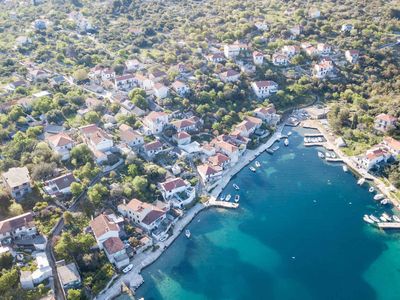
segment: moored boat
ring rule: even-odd
[[[374,187],[370,187],[369,190],[370,193],[372,193],[376,190],[375,189]]]
[[[376,201],[381,200],[384,198],[384,195],[382,194],[378,194],[374,196],[374,200],[378,200]]]
[[[191,233],[189,229],[186,229],[185,231],[185,235],[188,239],[189,237],[190,239]]]
[[[225,201],[229,201],[231,198],[231,194],[228,194],[225,199]]]
[[[380,216],[379,219],[383,222],[387,222],[387,219],[382,216]]]
[[[369,215],[369,218],[375,222],[378,223],[379,221],[379,219],[373,215],[371,215],[373,214]]]
[[[343,165],[342,168],[344,172],[348,172],[348,168],[347,165]]]
[[[240,199],[240,195],[235,195],[234,201],[237,203],[238,203]]]
[[[225,196],[223,193],[220,197],[220,200],[223,201],[225,200]]]
[[[291,136],[292,134],[292,132],[290,130],[287,134],[287,136]]]
[[[392,219],[387,213],[383,213],[382,216],[383,217],[387,220],[390,221],[392,221]]]
[[[326,152],[325,155],[326,158],[331,158],[331,153],[330,152]]]
[[[365,178],[360,178],[357,182],[358,185],[363,185],[365,181]]]
[[[289,140],[286,138],[284,141],[284,145],[287,146],[289,145]]]
[[[398,216],[394,215],[392,217],[395,222],[400,222],[400,218]]]
[[[371,219],[370,218],[368,215],[364,215],[363,218],[364,221],[370,224],[374,224],[374,221]]]
[[[384,199],[379,202],[383,205],[387,205],[389,202],[389,200],[388,199]]]
[[[326,157],[325,156],[322,152],[318,151],[318,157],[322,159]]]
[[[266,151],[268,154],[272,154],[275,152],[271,149],[266,149]]]
[[[257,168],[261,166],[260,162],[258,160],[257,162],[256,160],[255,165]]]
[[[275,152],[276,151],[279,149],[279,145],[278,147],[277,145],[273,147],[272,150],[273,151]]]
[[[252,166],[249,167],[249,168],[252,172],[256,172],[256,169]]]
[[[237,184],[233,184],[233,187],[237,190],[239,190],[240,189],[238,185]]]

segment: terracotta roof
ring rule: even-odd
[[[47,141],[53,145],[53,146],[58,147],[64,146],[69,144],[73,143],[73,141],[71,137],[67,134],[62,132],[54,135],[51,135],[47,137]]]
[[[225,141],[221,141],[217,140],[218,141],[214,141],[215,148],[216,147],[225,150],[230,153],[233,153],[237,151],[238,149],[238,147],[229,143]]]
[[[114,254],[124,249],[124,245],[120,238],[118,237],[111,237],[104,241],[103,245],[108,254]]]
[[[244,118],[254,124],[259,125],[261,125],[263,121],[260,119],[256,117],[251,116],[247,116]]]
[[[277,86],[277,85],[278,84],[273,81],[256,81],[255,84],[258,88],[266,87]]]
[[[258,51],[254,51],[253,54],[253,56],[258,56],[259,57],[264,55],[262,53]]]
[[[213,156],[209,157],[208,160],[212,165],[217,166],[221,166],[225,163],[230,161],[229,157],[221,153],[218,153]]]
[[[144,149],[147,151],[154,150],[161,148],[162,148],[163,145],[162,144],[159,140],[155,140],[157,141],[150,142],[144,145]]]
[[[159,70],[156,70],[154,71],[149,75],[155,78],[157,78],[162,77],[168,75],[164,72]]]
[[[183,120],[178,120],[171,122],[171,126],[172,124],[175,128],[180,129],[190,127],[195,125],[195,122],[191,120],[187,119],[181,119]]]
[[[145,217],[144,219],[143,217],[142,223],[149,225],[159,218],[165,214],[165,212],[158,210],[151,210]]]
[[[178,89],[186,86],[186,84],[180,81],[175,81],[172,85],[172,87],[176,90]]]
[[[255,109],[254,112],[258,112],[265,115],[268,114],[274,114],[276,113],[276,109],[272,106],[268,106],[270,107],[260,107]]]
[[[153,111],[151,112],[145,117],[147,120],[156,121],[158,118],[168,116],[166,113],[162,112],[159,112]]]
[[[169,192],[173,190],[174,189],[182,187],[187,186],[187,184],[183,179],[179,178],[175,178],[164,182],[160,184],[161,186],[164,190]]]
[[[387,151],[384,150],[380,148],[378,149],[376,149],[368,153],[367,152],[366,158],[369,160],[373,160],[373,159],[381,157],[387,155]]]
[[[25,167],[21,167],[17,168],[10,168],[6,173],[5,171],[2,175],[7,184],[12,188],[14,187],[18,187],[26,183],[30,183],[30,178],[28,169]]]
[[[34,227],[33,216],[34,215],[30,212],[17,216],[1,221],[0,222],[0,234],[2,234],[13,231],[18,228],[20,228],[24,226],[29,227]]]
[[[176,134],[176,138],[179,140],[184,139],[191,137],[191,135],[184,131],[183,131],[181,132],[180,132]]]
[[[121,124],[119,128],[120,132],[120,136],[122,140],[126,142],[130,142],[137,139],[142,137],[142,135],[136,131],[133,130],[133,128],[125,124]]]
[[[385,144],[390,148],[397,151],[400,151],[400,141],[397,140],[391,137],[385,137],[384,140]]]
[[[376,119],[383,120],[381,121],[393,122],[397,121],[397,118],[393,116],[388,114],[383,114],[383,113],[376,116]]]
[[[248,131],[255,127],[257,125],[252,122],[247,120],[245,120],[235,126],[235,128],[241,130],[239,131],[244,131],[244,130]]]
[[[226,71],[222,73],[221,72],[221,76],[227,77],[236,76],[240,74],[240,73],[234,70],[231,69]]]
[[[119,76],[115,78],[115,81],[120,81],[124,80],[133,79],[135,78],[135,76],[131,74],[124,74],[126,75]]]
[[[104,234],[110,231],[119,231],[119,226],[111,221],[105,214],[101,214],[97,216],[97,217],[90,221],[90,226],[96,238],[98,238]]]
[[[199,165],[197,168],[198,172],[204,176],[212,175],[217,173],[220,172],[221,172],[221,168],[215,167],[216,166],[211,166],[207,164],[202,164],[204,165]]]

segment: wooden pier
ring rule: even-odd
[[[377,226],[382,229],[400,229],[400,222],[381,222],[377,223]]]

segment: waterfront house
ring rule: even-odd
[[[173,140],[177,143],[178,147],[180,145],[186,145],[190,144],[191,140],[191,135],[189,134],[185,131],[181,131],[173,135]]]
[[[397,122],[397,118],[389,114],[386,114],[382,113],[375,117],[374,124],[374,125],[375,130],[385,133],[390,130],[396,127]]]
[[[383,140],[382,144],[387,148],[392,155],[394,159],[399,160],[400,160],[400,141],[397,140],[391,137],[385,137]]]
[[[276,66],[286,66],[289,62],[289,58],[286,54],[279,52],[272,54],[272,63]]]
[[[125,217],[131,221],[145,229],[145,230],[150,231],[156,228],[166,217],[166,210],[161,209],[154,205],[149,203],[143,202],[137,199],[132,199],[127,205],[125,200],[123,204],[118,205],[118,211]]]
[[[375,167],[379,164],[384,163],[386,163],[391,156],[391,155],[385,148],[381,147],[376,147],[378,148],[373,148],[367,151],[365,155],[361,158],[361,163],[364,168],[368,171]]]
[[[124,244],[120,238],[118,237],[111,237],[106,240],[105,240],[103,244],[104,250],[109,261],[113,264],[119,269],[121,269],[129,264],[129,258],[126,252],[126,249]]]
[[[217,166],[212,166],[208,164],[202,164],[197,167],[197,170],[204,184],[213,182],[221,178],[222,176],[222,168]]]
[[[71,289],[75,289],[80,287],[82,282],[81,283],[81,278],[77,267],[75,263],[73,261],[72,263],[66,264],[64,260],[56,262],[56,266],[58,277],[65,295],[66,295],[68,290]]]
[[[215,167],[219,167],[223,169],[224,169],[229,165],[231,160],[230,159],[229,157],[221,153],[217,153],[214,155],[209,157],[208,159],[208,163],[213,166]]]
[[[229,82],[234,82],[238,81],[240,77],[240,73],[234,70],[228,70],[219,74],[219,78],[222,79],[220,80],[226,83]]]
[[[262,53],[258,51],[254,51],[252,55],[253,57],[253,63],[256,65],[262,65],[263,63],[264,57],[263,53]]]
[[[257,81],[251,83],[252,88],[257,97],[263,99],[261,98],[265,98],[277,92],[278,88],[278,84],[273,81]]]
[[[203,153],[208,157],[216,154],[216,150],[214,146],[213,146],[209,143],[204,143],[201,147],[200,149],[202,153]]]
[[[352,63],[352,64],[357,62],[359,57],[359,51],[357,50],[346,50],[345,53],[345,57],[348,62]]]
[[[164,200],[169,200],[176,196],[176,194],[182,193],[186,191],[190,186],[190,184],[186,181],[180,178],[171,178],[173,179],[168,179],[168,180],[159,184],[160,190],[163,196]]]
[[[280,118],[280,117],[276,112],[276,110],[273,104],[271,104],[266,107],[260,107],[255,109],[254,111],[254,115],[258,118],[262,119],[265,122],[270,125],[275,125],[279,122]]]
[[[152,111],[143,119],[143,122],[147,130],[146,131],[150,134],[158,134],[162,133],[164,126],[168,124],[168,116],[166,113],[162,112],[158,112]]]
[[[239,54],[244,52],[248,50],[248,45],[243,43],[241,43],[238,41],[237,41],[232,44],[224,45],[224,54],[227,59],[232,59],[236,58]]]
[[[33,218],[33,214],[30,212],[17,216],[0,221],[0,241],[4,239],[10,238],[15,239],[22,239],[20,238],[36,235],[37,233],[36,227]]]
[[[255,132],[255,130],[259,128],[261,126],[262,122],[262,120],[257,118],[251,117],[249,117],[247,118],[235,126],[235,132],[241,136],[246,137],[248,137]]]
[[[211,144],[214,146],[217,151],[222,153],[228,156],[233,164],[237,162],[239,159],[240,151],[239,153],[239,148],[235,145],[223,140],[219,140],[216,138],[211,141]]]
[[[44,191],[51,196],[64,195],[72,193],[70,187],[72,183],[77,181],[73,174],[71,173],[67,173],[52,179],[44,182]]]
[[[31,180],[28,169],[25,167],[18,167],[16,168],[11,168],[6,172],[2,173],[3,184],[4,184],[6,190],[10,193],[12,197],[18,200],[26,194],[31,192]]]
[[[163,150],[163,144],[158,140],[157,140],[144,144],[143,148],[146,155],[150,158],[154,156]]]
[[[189,91],[189,87],[184,83],[181,81],[175,81],[172,85],[173,90],[180,96],[182,97],[186,95]]]
[[[54,151],[61,156],[61,160],[68,160],[70,157],[70,151],[73,147],[74,146],[74,142],[72,138],[66,133],[65,132],[61,132],[61,133],[46,136],[46,140],[52,149]]]
[[[119,128],[119,133],[121,140],[122,141],[132,147],[140,146],[144,143],[144,139],[142,135],[138,132],[128,125],[125,124],[121,124]]]
[[[103,243],[108,239],[112,237],[119,237],[119,234],[120,230],[119,225],[112,221],[106,214],[102,213],[95,218],[90,221],[89,225],[92,231],[98,245],[99,249],[103,249]]]

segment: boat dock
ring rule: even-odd
[[[400,222],[381,222],[377,223],[377,226],[382,229],[400,229]]]
[[[327,162],[343,162],[343,159],[339,158],[325,158]]]
[[[324,142],[318,142],[314,143],[304,143],[304,146],[309,147],[313,147],[313,146],[317,147],[321,147],[324,146]]]
[[[239,203],[238,203],[223,201],[218,200],[213,197],[211,197],[208,202],[208,206],[212,206],[216,207],[227,208],[235,209],[239,207]]]
[[[321,133],[316,133],[312,134],[304,134],[304,137],[323,137],[325,136]]]

